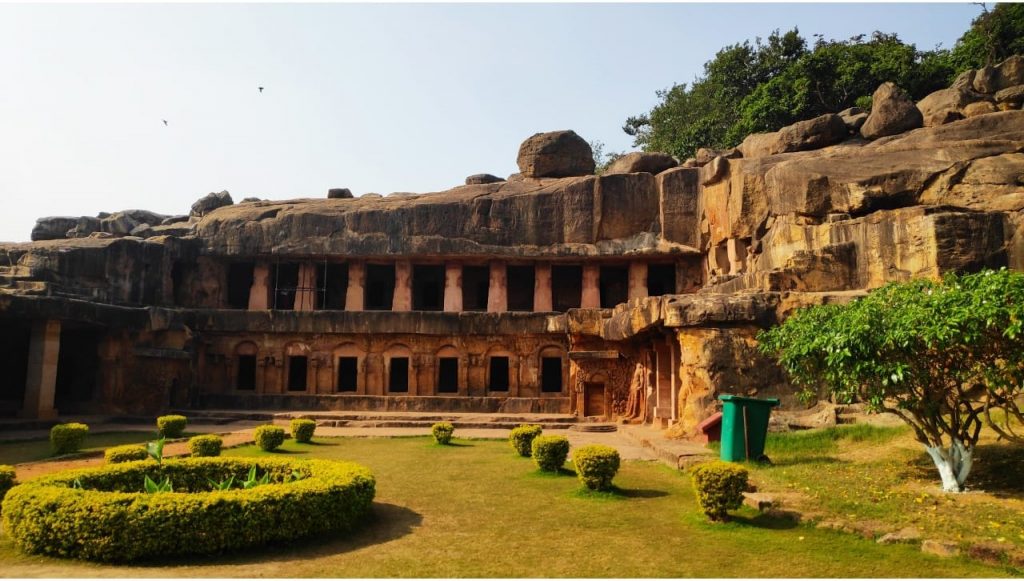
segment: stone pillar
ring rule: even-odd
[[[361,261],[350,261],[348,264],[348,286],[346,296],[345,311],[362,311],[364,307],[364,293],[365,263]]]
[[[501,313],[507,311],[507,288],[506,279],[507,271],[505,261],[490,261],[490,271],[488,301],[488,312],[494,312]]]
[[[535,287],[534,312],[551,312],[553,309],[553,298],[551,280],[551,263],[537,263],[535,269]]]
[[[316,292],[316,265],[312,263],[302,263],[299,268],[298,281],[298,288],[296,289],[294,310],[299,311],[313,311],[315,308]]]
[[[407,260],[398,260],[395,265],[395,287],[392,307],[392,311],[399,312],[412,311],[412,283],[411,279],[412,271],[412,264]]]
[[[599,283],[600,273],[599,266],[595,264],[584,264],[582,270],[582,287],[581,308],[600,308],[601,304]]]
[[[660,423],[664,428],[673,416],[672,403],[673,398],[672,389],[674,374],[672,368],[672,355],[668,343],[663,340],[655,339],[654,344],[656,359],[654,394],[655,404],[653,417],[656,423]]]
[[[629,267],[628,296],[629,300],[644,298],[648,296],[648,266],[646,262],[635,261],[630,263]]]
[[[746,244],[740,240],[736,239],[728,239],[727,244],[727,256],[731,273],[740,273],[744,271],[746,259]]]
[[[24,404],[21,417],[36,419],[53,419],[57,417],[55,406],[55,392],[60,342],[61,322],[57,320],[41,320],[32,322],[27,369]]]
[[[443,308],[445,312],[461,312],[463,308],[462,275],[462,263],[447,263],[445,267],[445,277],[444,300]]]
[[[269,284],[270,268],[268,263],[264,262],[257,262],[254,268],[253,282],[250,289],[250,294],[248,306],[248,310],[267,310],[269,307]]]

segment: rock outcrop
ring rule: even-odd
[[[549,132],[535,134],[521,144],[516,162],[522,175],[527,178],[558,178],[590,175],[594,173],[595,167],[592,149],[586,141],[571,130]]]
[[[905,132],[923,126],[923,117],[921,112],[907,94],[893,83],[889,82],[883,84],[872,94],[872,108],[870,113],[861,128],[861,135],[867,139],[872,140]]]
[[[192,204],[190,216],[201,217],[218,208],[226,206],[232,205],[233,201],[230,195],[227,191],[223,191],[215,193],[212,192],[201,198]]]
[[[348,188],[332,188],[328,190],[327,199],[350,199],[354,197],[350,189]]]
[[[603,175],[647,172],[645,173],[658,174],[679,165],[678,161],[669,154],[653,152],[633,152],[624,155],[615,160],[606,169]]]

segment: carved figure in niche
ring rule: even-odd
[[[650,392],[650,388],[647,369],[641,362],[636,362],[630,383],[629,394],[626,405],[625,413],[623,415],[624,419],[630,423],[643,423],[646,421],[647,405],[647,398]]]

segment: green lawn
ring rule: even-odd
[[[1024,549],[1024,449],[984,437],[976,452],[974,466],[967,482],[969,491],[962,494],[947,494],[940,491],[938,472],[921,445],[914,441],[910,428],[879,428],[866,425],[853,425],[827,429],[769,435],[765,450],[774,462],[773,466],[750,465],[753,479],[763,491],[792,492],[802,496],[805,509],[825,512],[827,517],[850,521],[872,521],[889,530],[910,526],[918,527],[926,538],[938,538],[967,544],[982,541],[997,543],[1012,550]]]
[[[48,439],[29,440],[5,442],[0,443],[0,464],[14,464],[42,460],[53,457]],[[151,432],[130,431],[122,432],[107,432],[87,435],[81,452],[92,452],[101,451],[108,447],[126,444],[139,444],[157,439],[157,433],[155,429]],[[187,433],[183,437],[194,435]]]
[[[505,441],[456,439],[457,446],[441,447],[425,437],[409,438],[317,438],[312,446],[287,441],[280,453],[292,456],[349,459],[369,466],[378,482],[373,519],[349,538],[323,539],[211,559],[128,567],[101,566],[18,554],[8,539],[0,540],[0,558],[6,576],[233,577],[781,577],[1000,577],[1020,572],[958,559],[939,559],[907,546],[884,546],[850,535],[769,519],[744,508],[732,524],[708,524],[697,510],[688,476],[655,462],[625,462],[615,482],[622,489],[616,494],[584,493],[568,466],[560,475],[538,474],[531,460],[515,456]],[[226,455],[264,454],[251,446],[227,450]]]

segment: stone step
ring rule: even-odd
[[[609,433],[618,431],[618,427],[614,424],[586,423],[578,423],[572,425],[569,429],[574,431],[598,433]]]
[[[316,420],[318,425],[329,427],[375,428],[421,428],[428,429],[438,422],[426,420],[333,420],[328,419],[324,420]],[[464,421],[456,420],[449,422],[457,429],[512,429],[522,424],[522,422],[480,421]],[[531,423],[539,425],[546,430],[565,430],[570,429],[577,424],[565,422],[540,421]]]
[[[12,265],[10,266],[0,266],[0,277],[23,278],[30,278],[32,275],[32,271],[30,268],[20,265]]]
[[[318,424],[331,427],[429,427],[438,422],[447,421],[458,427],[469,427],[503,429],[510,429],[522,424],[537,424],[550,429],[566,429],[573,425],[588,426],[601,426],[601,424],[581,423],[575,416],[560,414],[507,414],[485,413],[428,413],[406,412],[325,412],[319,411],[301,412],[250,411],[244,410],[174,410],[170,413],[177,413],[198,421],[207,421],[211,418],[222,420],[273,421],[286,422],[293,418],[307,418],[316,420]]]

